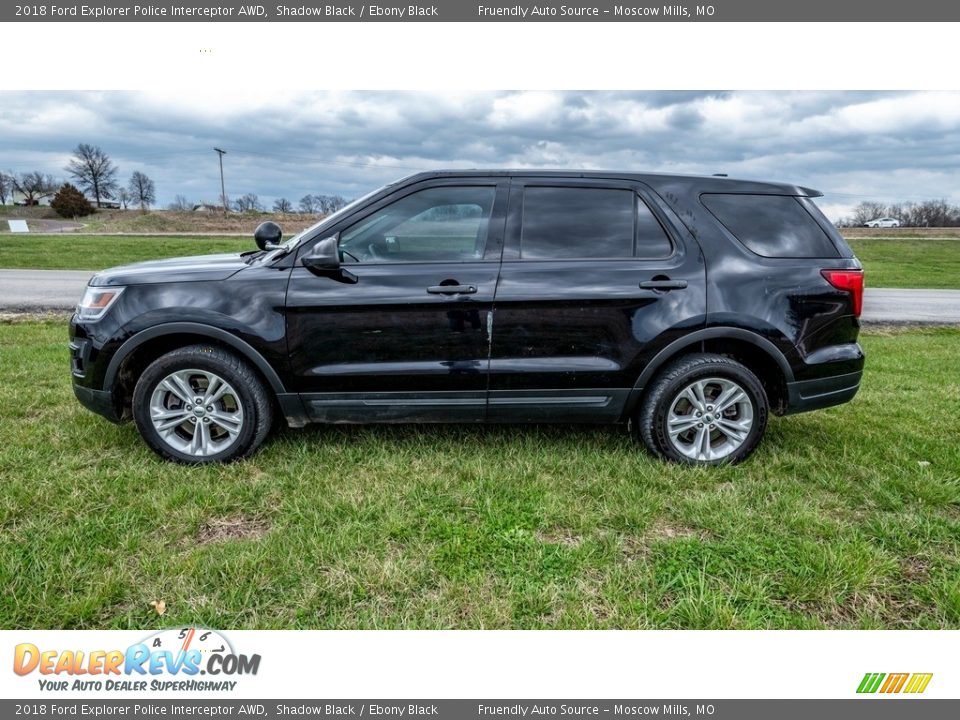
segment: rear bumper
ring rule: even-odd
[[[862,376],[862,369],[851,373],[794,382],[787,384],[788,402],[785,414],[791,414],[815,410],[848,402],[855,396],[859,389]]]
[[[75,395],[79,402],[87,409],[102,416],[115,423],[120,423],[121,419],[117,412],[111,391],[97,390],[78,385],[75,381],[73,385]]]

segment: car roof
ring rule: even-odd
[[[694,175],[616,171],[501,169],[465,169],[461,170],[438,170],[422,172],[402,178],[394,184],[409,184],[437,178],[504,177],[584,179],[616,179],[642,182],[656,189],[666,185],[675,186],[679,184],[694,185],[699,193],[739,193],[776,194],[813,197],[823,196],[821,192],[810,188],[784,183],[731,178],[721,175]]]

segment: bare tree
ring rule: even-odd
[[[14,187],[14,179],[12,175],[4,172],[0,172],[0,205],[5,205],[8,197],[12,199],[12,195]]]
[[[953,205],[949,207],[944,227],[955,227],[960,226],[960,207]]]
[[[117,201],[118,201],[123,209],[128,209],[131,198],[130,194],[125,188],[121,187],[117,190],[116,197]]]
[[[903,203],[896,202],[891,204],[887,208],[887,215],[896,219],[903,225],[907,224],[905,221],[905,207]]]
[[[135,171],[131,176],[128,186],[129,191],[132,201],[140,205],[141,210],[145,210],[154,203],[156,198],[154,182],[144,173],[140,171]]]
[[[93,196],[97,207],[101,207],[101,201],[105,199],[111,199],[117,191],[117,182],[116,177],[118,170],[109,157],[100,147],[83,143],[79,143],[74,152],[74,156],[66,168],[69,174],[74,178],[81,189]]]
[[[257,195],[253,193],[246,193],[235,200],[233,204],[236,211],[241,212],[256,211],[261,213],[264,209],[263,205],[261,204]]]
[[[327,215],[334,211],[331,210],[332,204],[332,197],[325,195],[314,195],[317,204],[317,208],[320,213]]]
[[[315,214],[318,210],[316,196],[309,194],[307,194],[300,199],[299,206],[301,212],[309,214]]]
[[[175,197],[173,202],[168,205],[168,209],[174,211],[190,211],[194,208],[194,203],[186,198],[184,195],[178,194]]]
[[[943,227],[947,225],[947,220],[950,213],[950,207],[945,199],[939,199],[937,200],[928,200],[921,203],[916,207],[915,211],[916,215],[915,222],[916,226],[929,227]]]
[[[326,215],[336,212],[347,204],[346,199],[339,195],[329,196],[331,195],[314,195],[313,198],[315,205],[316,211]]]
[[[869,221],[884,215],[886,211],[886,206],[881,203],[870,201],[865,201],[858,204],[854,210],[853,221],[855,225],[861,226]]]
[[[288,199],[284,198],[280,198],[274,201],[273,208],[273,212],[284,213],[289,213],[293,212],[293,205]]]
[[[25,204],[30,205],[37,205],[41,199],[52,196],[57,190],[59,185],[52,175],[46,175],[38,171],[19,174],[19,176],[13,176],[13,186],[16,191],[23,195]]]

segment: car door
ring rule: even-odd
[[[645,185],[627,181],[536,177],[514,179],[511,185],[503,260],[495,299],[488,418],[493,421],[611,421],[619,418],[653,343],[703,325],[705,317],[705,272],[698,246],[691,236],[684,239],[669,220],[670,212]]]
[[[402,188],[331,229],[338,237],[342,275],[317,276],[298,262],[291,273],[287,296],[287,327],[291,372],[309,416],[316,421],[340,422],[401,421],[483,421],[485,411],[489,363],[491,311],[501,253],[508,186],[505,181],[449,178],[430,181]],[[309,243],[300,252],[309,252]]]

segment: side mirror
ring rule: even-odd
[[[330,275],[340,269],[340,261],[337,236],[331,236],[317,242],[308,254],[302,257],[302,264],[310,270],[318,274]]]
[[[329,278],[342,283],[355,284],[360,280],[356,275],[341,267],[340,260],[340,254],[337,236],[331,236],[317,242],[309,253],[301,258],[302,265],[315,275]]]
[[[254,237],[256,244],[260,250],[270,251],[279,247],[282,237],[282,229],[278,224],[271,221],[267,221],[260,224],[256,229],[254,233]]]

